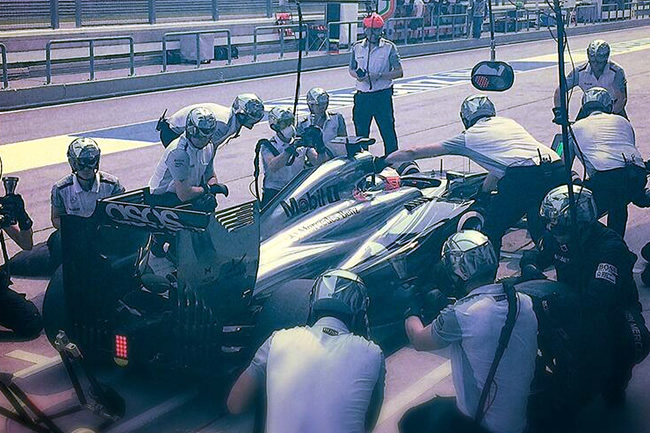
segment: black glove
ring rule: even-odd
[[[405,283],[396,290],[394,295],[394,299],[397,305],[402,308],[404,320],[405,319],[411,316],[416,316],[421,318],[422,314],[423,300],[420,293],[414,285],[409,283]]]
[[[392,166],[392,163],[388,163],[386,162],[386,158],[387,157],[384,156],[380,157],[375,157],[373,160],[374,173],[379,173],[387,167]]]
[[[298,156],[297,149],[296,150],[297,146],[295,144],[291,144],[284,149],[284,153],[285,152],[292,156],[296,157]]]
[[[428,292],[425,296],[424,300],[424,304],[422,313],[425,321],[429,322],[436,318],[445,307],[446,307],[453,302],[447,297],[438,289],[435,289]]]
[[[520,282],[542,279],[547,279],[547,276],[541,271],[533,264],[528,264],[522,267]]]
[[[554,117],[553,119],[553,123],[560,125],[564,124],[563,119],[562,112],[560,107],[555,107],[552,109]]]
[[[229,194],[229,190],[226,184],[221,183],[217,183],[209,186],[209,191],[211,195],[221,194],[225,196],[227,198]]]
[[[14,215],[21,231],[23,231],[31,229],[33,225],[33,222],[26,211],[25,206],[24,200],[20,194],[8,194],[2,198],[2,206]]]

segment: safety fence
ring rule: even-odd
[[[279,0],[242,0],[236,1],[220,0],[48,0],[0,0],[0,29],[58,28],[62,26],[73,26],[77,27],[95,25],[139,24],[180,21],[202,21],[217,20],[222,18],[257,17],[270,17],[280,9]],[[303,5],[304,13],[322,12],[324,6],[312,3]]]

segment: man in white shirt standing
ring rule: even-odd
[[[265,433],[357,433],[370,432],[374,428],[383,400],[385,372],[385,361],[381,348],[367,339],[368,325],[366,312],[369,301],[366,287],[356,274],[342,269],[325,272],[315,283],[310,298],[309,326],[275,331],[258,350],[251,363],[234,384],[227,399],[228,410],[234,414],[242,413],[251,405],[260,391],[266,389],[267,403]]]
[[[356,79],[356,92],[354,96],[353,119],[357,136],[369,137],[372,120],[375,119],[384,143],[385,156],[399,149],[395,127],[394,109],[392,100],[393,90],[393,80],[403,76],[403,71],[399,54],[395,45],[390,41],[381,36],[385,20],[379,15],[374,13],[363,19],[366,38],[353,44],[349,66],[349,74]]]
[[[522,216],[527,215],[529,233],[536,242],[542,236],[544,229],[539,216],[539,205],[548,191],[564,181],[563,165],[558,154],[532,137],[524,128],[512,119],[496,116],[496,108],[487,96],[474,95],[465,99],[461,106],[460,116],[466,129],[460,134],[443,142],[427,145],[411,150],[398,151],[386,159],[387,163],[392,163],[450,154],[466,156],[480,165],[488,171],[488,175],[483,185],[483,191],[488,194],[496,190],[490,197],[483,230],[498,253],[501,246],[501,239],[508,229],[518,222]]]
[[[599,214],[608,213],[607,226],[624,237],[628,215],[627,207],[630,202],[642,207],[650,207],[650,193],[646,188],[647,173],[643,159],[635,144],[635,133],[629,121],[622,116],[612,114],[613,101],[608,91],[600,87],[592,87],[583,94],[581,111],[585,117],[575,123],[572,127],[575,141],[570,137],[574,150],[573,154],[582,162],[588,177],[584,183],[593,193],[598,209]]]
[[[335,137],[347,137],[347,129],[344,116],[340,113],[328,111],[329,99],[329,94],[322,88],[318,87],[314,87],[307,92],[306,99],[308,107],[310,111],[310,115],[300,121],[297,127],[297,135],[303,138],[316,128],[319,132],[319,138],[327,149],[330,157],[335,157],[348,155],[345,145],[331,142]]]

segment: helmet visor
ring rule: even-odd
[[[99,162],[99,154],[94,156],[83,156],[76,158],[75,164],[77,170],[82,170],[91,168],[94,169],[98,166]]]

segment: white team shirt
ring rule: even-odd
[[[642,157],[635,144],[635,134],[630,122],[620,115],[598,112],[594,112],[587,117],[576,122],[572,127],[579,149],[575,149],[575,143],[571,137],[574,153],[581,161],[590,177],[597,171],[605,171],[623,167],[628,163],[632,163],[641,167],[645,167]]]
[[[364,433],[366,415],[375,387],[383,389],[385,372],[384,357],[379,346],[361,337],[351,334],[343,322],[333,317],[323,317],[311,327],[299,327],[277,331],[261,346],[248,368],[248,372],[258,378],[259,383],[266,383],[268,407],[265,433]]]
[[[271,170],[269,167],[270,161],[275,157],[270,149],[266,146],[262,146],[261,151],[264,173],[263,187],[267,189],[280,190],[285,186],[299,173],[305,168],[305,160],[307,149],[303,147],[296,148],[297,156],[293,160],[291,165],[286,165],[276,170]],[[290,145],[280,139],[277,134],[269,140],[276,150],[281,154]]]
[[[343,156],[347,155],[347,150],[344,143],[332,143],[333,139],[340,136],[345,138],[347,135],[347,129],[343,115],[339,113],[327,112],[325,114],[325,121],[321,129],[323,136],[323,141],[326,146],[334,155],[334,157]],[[309,126],[311,125],[311,119],[308,117],[302,120],[298,125],[297,130],[299,135]]]
[[[498,178],[502,178],[507,167],[515,167],[540,165],[540,158],[551,162],[560,161],[559,155],[550,148],[539,142],[514,120],[503,117],[495,116],[480,119],[472,126],[462,133],[448,140],[441,143],[446,152],[450,154],[465,156],[473,160]]]
[[[591,66],[588,62],[579,66],[571,72],[567,78],[567,82],[570,87],[578,86],[584,92],[593,87],[602,87],[606,89],[612,98],[615,106],[618,100],[624,99],[624,95],[621,89],[626,86],[626,80],[623,68],[613,61],[609,61],[600,77],[596,78],[592,70]]]
[[[73,215],[83,217],[90,217],[94,211],[98,200],[118,194],[123,193],[125,190],[116,177],[104,172],[98,171],[93,184],[89,191],[84,191],[79,183],[76,175],[70,174],[63,178],[53,185],[51,192],[51,206],[56,209],[60,215]]]
[[[351,54],[350,67],[355,70],[358,68],[369,71],[373,75],[377,75],[381,73],[386,73],[400,66],[401,62],[397,49],[394,43],[384,38],[380,38],[378,45],[369,50],[369,44],[366,38],[358,42],[353,45]],[[361,92],[374,92],[390,88],[393,84],[393,80],[389,79],[373,79],[371,89],[369,80],[362,81],[356,80],[356,89]]]
[[[214,113],[217,120],[217,127],[212,137],[212,143],[217,147],[226,141],[230,137],[237,133],[239,128],[235,116],[230,120],[231,109],[215,103],[202,103],[188,106],[174,113],[168,120],[170,128],[179,135],[185,131],[187,116],[192,109],[199,107],[203,107],[208,109]]]
[[[180,181],[184,181],[188,179],[191,186],[198,186],[204,183],[214,175],[214,170],[213,163],[216,151],[214,145],[210,143],[202,149],[198,149],[191,144],[184,134],[171,143],[165,150],[149,182],[149,186],[151,194],[163,194],[167,192],[171,192],[176,193],[176,183]]]
[[[451,346],[452,377],[457,396],[457,404],[460,411],[471,418],[475,416],[480,396],[493,360],[502,328],[505,322],[508,309],[508,303],[501,284],[493,284],[475,289],[469,295],[443,310],[433,323],[432,336],[439,347]],[[510,340],[496,371],[489,407],[481,424],[493,432],[506,433],[522,433],[526,426],[526,413],[531,384],[534,376],[537,351],[537,320],[533,310],[531,297],[518,292],[518,312]]]

